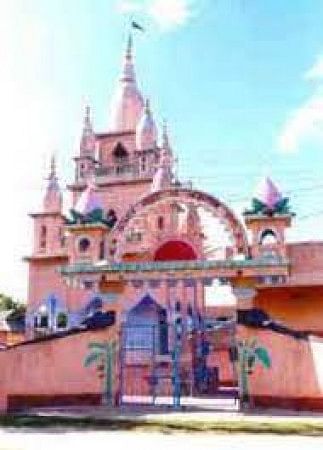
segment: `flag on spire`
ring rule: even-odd
[[[141,31],[144,32],[145,30],[142,26],[135,21],[132,21],[131,23],[131,27],[133,28]]]

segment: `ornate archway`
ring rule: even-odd
[[[216,218],[222,224],[229,235],[232,249],[232,256],[239,254],[248,256],[248,243],[246,233],[243,226],[231,209],[218,199],[209,194],[201,191],[182,188],[158,191],[142,198],[128,210],[126,214],[118,221],[110,236],[111,242],[115,242],[117,246],[116,257],[120,257],[122,247],[125,237],[126,230],[134,219],[153,207],[156,207],[166,202],[171,203],[175,202],[194,206],[205,209],[212,216]]]

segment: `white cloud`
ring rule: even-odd
[[[310,69],[305,72],[304,77],[307,80],[322,80],[323,78],[323,55],[319,55],[316,60],[315,62]]]
[[[315,92],[303,103],[296,108],[290,115],[283,127],[278,138],[278,150],[284,153],[294,153],[306,146],[323,146],[323,56],[319,56],[311,67],[304,73],[304,79],[308,81],[316,81]]]
[[[285,153],[293,153],[298,151],[303,145],[323,144],[323,94],[319,92],[315,94],[296,110],[292,114],[284,126],[278,140],[278,146],[279,150]]]
[[[188,23],[190,19],[194,16],[194,5],[197,0],[122,0],[118,0],[117,7],[118,11],[124,14],[139,12],[145,16],[158,26],[161,31],[170,31],[175,29]]]
[[[143,5],[141,0],[137,1],[133,0],[121,0],[117,2],[117,10],[121,13],[125,14],[129,13],[133,13],[138,11],[142,11]]]
[[[193,15],[192,9],[192,2],[185,0],[154,0],[148,3],[150,3],[148,10],[148,12],[150,15],[160,27],[163,30],[169,30],[176,27],[185,25]]]

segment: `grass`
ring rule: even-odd
[[[124,431],[151,431],[165,433],[176,433],[174,432],[191,433],[205,432],[214,433],[256,433],[284,435],[292,435],[323,436],[323,423],[315,422],[301,422],[297,421],[279,422],[257,422],[245,420],[237,421],[238,420],[230,421],[221,420],[204,422],[195,420],[188,420],[180,421],[175,419],[174,421],[135,419],[131,420],[115,418],[101,418],[85,417],[81,418],[54,416],[22,415],[6,415],[0,417],[0,426],[13,428],[48,429],[62,428],[73,430],[104,430],[111,431],[115,430]]]

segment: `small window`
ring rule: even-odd
[[[41,226],[40,235],[40,246],[42,249],[46,248],[47,232],[47,227],[44,225]]]
[[[159,230],[163,230],[164,228],[164,218],[163,216],[159,216],[158,219],[157,225]]]
[[[125,162],[128,158],[128,153],[126,149],[121,143],[117,143],[117,144],[113,152],[113,155],[116,161],[116,162],[120,163],[121,162]]]
[[[82,253],[84,253],[88,251],[90,247],[90,240],[87,238],[81,238],[79,242],[79,251]]]
[[[106,220],[109,227],[112,228],[115,224],[117,221],[117,216],[115,210],[111,209],[109,209],[106,215]]]
[[[94,285],[94,282],[90,280],[85,280],[83,283],[84,289],[89,290],[93,289]]]
[[[64,232],[64,230],[61,226],[59,229],[59,239],[61,247],[65,247],[66,242],[66,238]]]
[[[278,241],[276,233],[271,229],[265,229],[261,234],[260,241],[260,245],[270,245],[277,244]]]
[[[57,316],[56,322],[57,328],[66,328],[68,323],[68,321],[67,314],[63,312],[60,312]]]
[[[48,328],[48,315],[46,314],[42,314],[41,316],[40,314],[39,323],[39,327],[42,328]]]
[[[104,260],[105,256],[105,243],[103,239],[100,243],[99,254],[99,260]]]

